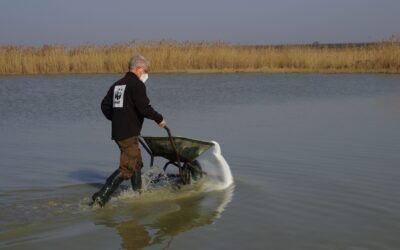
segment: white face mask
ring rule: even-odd
[[[146,82],[149,77],[147,73],[143,73],[140,77],[140,79],[144,84]]]

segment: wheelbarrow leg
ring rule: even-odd
[[[150,166],[153,166],[154,162],[154,155],[147,145],[143,142],[143,141],[139,136],[139,142],[142,146],[147,152],[150,156],[151,157],[150,162]]]

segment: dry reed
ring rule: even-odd
[[[400,73],[400,43],[396,41],[383,42],[358,46],[347,45],[342,46],[306,45],[271,46],[249,46],[233,45],[221,42],[207,43],[164,41],[135,43],[117,44],[109,46],[102,46],[88,45],[71,48],[61,45],[46,45],[40,48],[16,46],[0,46],[0,74],[46,74],[69,73],[114,73],[126,71],[128,58],[138,52],[151,60],[151,72],[315,72],[338,73],[365,72],[392,73]]]

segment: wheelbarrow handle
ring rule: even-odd
[[[172,135],[170,129],[166,126],[164,126],[164,129],[167,131],[169,138],[172,138]]]
[[[175,142],[172,136],[170,129],[166,126],[164,126],[164,127],[168,134],[171,145],[174,151],[175,151],[177,163],[179,169],[179,173],[183,184],[189,184],[190,182],[190,177],[188,177],[188,174],[186,165],[185,163],[182,167],[179,155],[176,147]]]
[[[180,158],[178,152],[176,148],[175,142],[172,136],[170,129],[166,126],[164,126],[164,129],[167,131],[171,145],[174,151],[175,151],[177,162],[179,166],[180,167],[181,167]]]

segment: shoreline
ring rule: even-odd
[[[276,46],[246,45],[233,45],[221,42],[208,43],[202,42],[170,42],[160,41],[156,42],[117,44],[106,46],[87,45],[70,48],[63,45],[46,45],[40,48],[17,46],[0,46],[0,75],[31,75],[78,74],[112,74],[126,71],[128,61],[131,56],[138,53],[143,55],[151,61],[151,73],[295,73],[316,74],[320,73],[329,74],[371,73],[384,74],[400,74],[400,41],[392,41],[361,45],[289,45]]]
[[[196,70],[174,71],[153,71],[149,74],[211,74],[302,74],[306,75],[311,74],[327,74],[331,75],[340,74],[346,75],[357,74],[370,74],[393,75],[400,75],[400,71],[396,70],[374,70],[368,71],[360,70],[356,71],[352,70],[307,70],[285,69],[277,70],[273,69],[263,70],[251,70],[245,69],[247,70]],[[41,73],[18,73],[0,74],[0,77],[17,76],[51,76],[74,75],[119,75],[124,74],[128,71],[121,72],[63,72]]]

